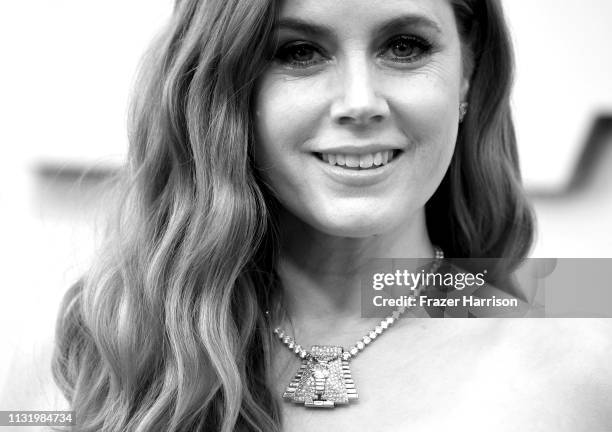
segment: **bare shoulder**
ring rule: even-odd
[[[604,360],[612,355],[612,319],[590,319],[561,318],[557,319],[514,319],[502,320],[502,332],[507,342],[521,348],[521,353],[527,356],[532,355],[532,360],[538,364],[550,363],[577,366],[601,366],[605,369],[612,368]]]
[[[547,409],[556,408],[566,416],[568,421],[580,426],[580,430],[612,430],[612,415],[609,408],[612,404],[612,325],[612,319],[568,319],[533,319],[503,320],[501,352],[514,361],[513,370],[523,372],[523,384],[531,395],[543,398]]]

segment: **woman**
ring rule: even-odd
[[[499,2],[487,0],[404,0],[344,1],[178,0],[171,21],[152,48],[143,67],[133,111],[128,164],[118,188],[124,193],[105,248],[89,273],[67,293],[58,322],[54,375],[77,414],[78,430],[134,431],[251,430],[379,430],[436,429],[447,421],[466,429],[483,419],[461,419],[461,410],[471,416],[468,404],[453,412],[445,403],[453,399],[461,403],[479,395],[468,383],[490,383],[474,369],[476,359],[495,360],[501,351],[488,347],[508,332],[505,324],[496,321],[406,320],[399,323],[350,365],[360,392],[360,403],[333,410],[310,410],[280,399],[301,360],[274,337],[274,329],[279,325],[304,345],[346,346],[364,335],[376,323],[359,317],[359,283],[357,275],[368,257],[432,257],[436,246],[450,257],[507,257],[512,264],[525,257],[532,240],[532,217],[521,188],[509,102],[512,62],[507,32]],[[446,420],[436,417],[442,412],[454,414]]]

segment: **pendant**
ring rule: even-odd
[[[351,376],[349,361],[342,359],[343,348],[338,346],[321,346],[315,345],[311,347],[310,356],[304,359],[295,376],[287,387],[283,395],[284,399],[309,407],[324,408],[333,408],[337,405],[348,404],[350,400],[356,400],[358,397],[354,382]]]

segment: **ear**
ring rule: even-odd
[[[463,75],[460,86],[460,101],[462,102],[467,100],[467,96],[469,92],[470,84],[470,77],[465,74],[463,74]]]

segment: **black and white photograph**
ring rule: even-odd
[[[232,0],[37,0],[0,4],[0,37],[3,55],[0,85],[0,139],[4,156],[0,196],[1,282],[0,431],[75,432],[448,432],[612,432],[612,36],[612,2],[606,0]]]

